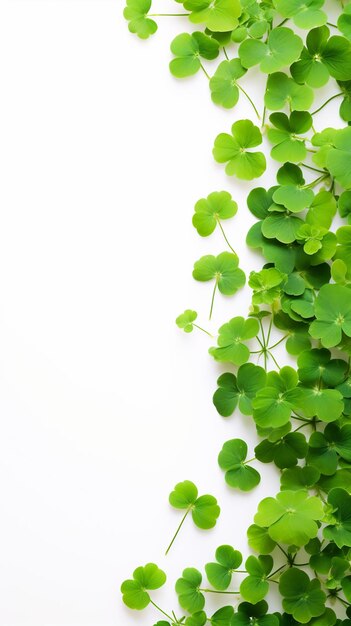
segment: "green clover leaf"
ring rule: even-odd
[[[208,619],[206,613],[203,611],[199,611],[201,612],[197,612],[190,616],[186,618],[184,622],[185,626],[203,626],[207,623]],[[177,623],[172,626],[177,626],[178,621]],[[182,619],[179,623],[183,623]]]
[[[206,495],[198,497],[198,491],[196,486],[190,481],[184,481],[177,484],[169,497],[169,502],[174,508],[181,509],[188,509],[188,512],[191,512],[195,525],[202,529],[210,529],[214,527],[221,511],[217,504],[217,500],[212,496]]]
[[[326,158],[326,164],[328,169],[337,182],[345,189],[351,189],[351,171],[348,165],[351,154],[351,126],[334,132],[333,146],[327,149]]]
[[[272,570],[273,564],[273,558],[269,555],[260,555],[259,557],[249,556],[245,563],[245,567],[249,575],[243,580],[240,586],[240,592],[243,598],[249,602],[254,604],[260,602],[267,594],[269,590],[269,583],[267,579],[268,576]]]
[[[246,280],[245,273],[238,267],[239,259],[235,253],[223,252],[216,257],[212,255],[207,255],[201,258],[194,264],[193,277],[198,281],[203,282],[207,282],[211,280],[215,281],[210,310],[210,320],[212,315],[214,300],[217,289],[224,295],[233,295],[245,285]]]
[[[307,491],[302,490],[296,491],[287,490],[279,493],[275,498],[269,497],[262,500],[259,505],[254,520],[257,525],[268,528],[269,536],[275,541],[290,545],[303,546],[310,539],[316,536],[318,531],[318,526],[316,522],[322,519],[324,513],[321,501],[315,496],[310,497]]]
[[[324,285],[321,289],[315,301],[315,312],[316,320],[312,322],[310,329],[310,333],[313,338],[320,339],[323,346],[327,348],[337,346],[341,341],[343,332],[349,337],[351,337],[351,325],[350,290],[344,286],[338,285]]]
[[[240,59],[236,58],[231,60],[226,60],[221,62],[209,83],[212,101],[216,104],[228,109],[233,107],[237,104],[239,97],[239,90],[240,88],[237,83],[238,79],[245,75],[247,71],[241,64]]]
[[[338,28],[343,34],[347,39],[351,40],[351,7],[348,3],[343,9],[342,13],[339,17],[337,23]]]
[[[209,563],[205,565],[205,569],[208,581],[216,590],[226,590],[229,586],[231,582],[233,573],[242,564],[242,554],[231,546],[227,545],[223,545],[218,547],[215,554],[216,563]]]
[[[277,72],[272,74],[268,77],[267,86],[264,100],[266,106],[269,110],[278,111],[282,109],[287,103],[292,111],[307,111],[312,105],[314,98],[313,90],[308,85],[299,85],[294,79],[289,77],[285,73]]]
[[[267,614],[268,606],[266,601],[263,600],[255,604],[252,604],[248,602],[243,602],[238,606],[237,613],[235,613],[233,617],[232,626],[279,626],[279,620],[277,615]]]
[[[321,87],[327,83],[330,75],[338,81],[348,81],[351,77],[351,62],[350,58],[351,44],[345,38],[338,36],[329,37],[330,31],[325,25],[310,31],[307,36],[306,45],[301,54],[301,59],[292,65],[291,72],[294,79],[299,83],[306,83],[314,88]]]
[[[319,471],[314,467],[312,467],[307,465],[303,467],[298,466],[293,468],[289,468],[285,470],[282,474],[281,479],[281,490],[298,491],[306,489],[312,489],[318,481],[320,477]]]
[[[328,502],[332,508],[332,523],[324,528],[323,533],[324,537],[329,540],[334,542],[340,549],[344,546],[351,546],[351,496],[344,489],[338,488],[333,488],[328,495]]]
[[[247,533],[249,546],[254,550],[262,555],[266,555],[272,552],[276,546],[276,542],[272,540],[268,533],[268,528],[263,528],[255,524],[253,524],[248,528]]]
[[[224,133],[217,136],[214,145],[213,153],[215,160],[219,163],[227,163],[225,172],[229,175],[235,175],[239,178],[246,180],[250,180],[261,176],[266,168],[266,160],[263,152],[251,152],[247,150],[262,144],[262,136],[258,127],[253,124],[250,120],[241,120],[236,122],[232,126],[232,135]]]
[[[221,226],[220,221],[231,218],[237,213],[238,207],[236,203],[228,192],[223,191],[221,192],[212,192],[207,198],[203,198],[198,201],[195,206],[195,212],[193,216],[192,222],[198,233],[201,237],[206,237],[213,233],[217,225]]]
[[[285,425],[289,422],[294,405],[295,397],[295,389],[298,383],[298,377],[296,372],[290,366],[284,366],[279,373],[272,371],[267,376],[266,387],[260,390],[253,401],[253,416],[255,421],[258,426],[266,428],[278,428]]]
[[[272,305],[280,296],[281,290],[281,286],[287,276],[275,268],[267,268],[269,269],[264,269],[259,272],[251,272],[249,278],[249,285],[253,290],[252,302],[254,305],[265,304]]]
[[[211,626],[232,626],[233,622],[234,612],[234,608],[231,606],[226,606],[217,610],[212,616],[210,620]]]
[[[312,127],[312,117],[307,111],[293,111],[289,117],[284,113],[272,113],[269,119],[275,128],[268,129],[268,138],[274,145],[271,151],[271,156],[276,160],[284,163],[288,161],[291,163],[298,163],[304,160],[307,154],[305,143],[305,139],[298,136],[307,132]]]
[[[227,32],[236,28],[238,24],[238,19],[242,12],[240,0],[185,0],[183,4],[185,9],[192,11],[189,17],[190,21],[196,24],[203,23],[210,30],[214,32]]]
[[[278,12],[285,18],[293,18],[294,23],[300,28],[306,29],[310,29],[314,27],[324,25],[327,21],[327,14],[320,8],[324,5],[324,0],[273,0],[273,3]]]
[[[342,359],[332,359],[330,350],[324,349],[313,349],[305,351],[299,355],[297,362],[298,364],[298,373],[299,379],[303,384],[310,385],[317,385],[321,386],[321,383],[328,387],[334,387],[341,384],[346,378],[348,370],[348,363]]]
[[[133,579],[124,581],[121,586],[121,592],[123,595],[123,601],[129,609],[143,610],[150,604],[151,600],[148,591],[157,589],[163,586],[166,581],[166,574],[153,563],[149,563],[143,567],[138,567],[133,573]]]
[[[214,404],[219,414],[224,417],[231,416],[238,405],[240,411],[245,415],[252,415],[252,400],[260,389],[265,385],[266,379],[266,373],[264,369],[251,363],[247,363],[240,366],[236,377],[233,373],[225,373],[220,376],[217,381],[218,387],[213,397]]]
[[[197,312],[189,309],[187,310],[176,318],[176,323],[179,328],[184,330],[184,332],[189,333],[193,331],[194,327],[194,323],[197,318]]]
[[[307,574],[303,571],[296,568],[291,568],[282,574],[279,583],[279,589],[283,597],[283,608],[298,621],[304,624],[310,621],[311,618],[321,616],[325,611],[326,594],[321,589],[320,581],[317,579],[310,580]]]
[[[126,0],[126,6],[123,13],[125,19],[129,22],[128,27],[130,32],[138,35],[141,39],[145,39],[154,34],[157,30],[157,25],[155,21],[147,17],[151,7],[151,0]]]
[[[205,602],[205,598],[203,594],[199,589],[202,581],[202,575],[196,568],[187,568],[182,572],[182,577],[177,580],[175,588],[178,598],[179,603],[182,608],[190,613],[195,613],[200,611],[204,608]]]
[[[220,327],[218,339],[218,347],[213,347],[209,349],[209,353],[218,361],[231,363],[238,366],[242,365],[248,361],[250,354],[250,350],[244,343],[257,335],[259,331],[259,324],[256,319],[250,318],[246,320],[240,316],[231,319],[229,322]]]
[[[298,59],[303,47],[302,39],[294,33],[291,29],[283,27],[279,27],[272,30],[268,37],[267,43],[254,39],[248,39],[241,43],[239,50],[239,55],[242,65],[246,68],[250,68],[260,63],[260,68],[262,72],[269,74],[276,72],[291,64]]]
[[[305,458],[308,448],[305,436],[302,434],[297,432],[295,433],[289,433],[275,441],[270,441],[269,438],[262,441],[255,449],[255,455],[258,460],[264,463],[269,463],[273,462],[281,469],[287,468],[296,465],[299,459]]]
[[[177,36],[171,43],[171,51],[175,57],[170,63],[170,70],[173,76],[177,78],[184,78],[192,75],[198,72],[201,67],[201,62],[200,58],[202,57],[208,60],[213,60],[219,55],[219,45],[217,41],[201,32],[195,32],[191,34],[184,33]]]
[[[243,491],[249,491],[259,484],[260,480],[260,474],[253,468],[249,466],[246,460],[248,448],[246,443],[240,439],[233,439],[224,443],[221,451],[218,457],[218,463],[220,467],[225,473],[225,478],[226,482],[230,487],[237,488]]]

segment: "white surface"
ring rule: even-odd
[[[167,66],[169,40],[184,28],[183,22],[160,20],[160,31],[151,41],[141,42],[128,33],[120,0],[1,0],[0,5],[1,162],[0,295],[1,526],[0,621],[1,626],[127,626],[157,622],[152,609],[141,616],[123,608],[118,587],[136,566],[151,560],[166,568],[169,575],[169,588],[155,595],[166,609],[177,608],[171,587],[185,565],[200,566],[211,558],[218,543],[229,542],[247,553],[245,534],[261,497],[275,492],[279,479],[272,468],[262,468],[263,483],[248,496],[227,491],[215,458],[225,439],[240,435],[256,445],[251,419],[238,416],[226,421],[218,417],[210,401],[219,369],[206,354],[211,341],[197,333],[187,337],[174,326],[174,318],[186,307],[196,308],[205,327],[212,286],[192,281],[192,263],[201,255],[226,249],[219,234],[202,241],[190,224],[194,201],[214,190],[229,189],[240,204],[240,212],[226,229],[246,271],[260,266],[261,260],[245,250],[245,234],[253,220],[244,204],[249,185],[229,180],[210,155],[215,134],[228,130],[233,120],[252,115],[243,98],[235,113],[213,107],[204,75],[179,83],[170,77]],[[189,519],[167,560],[162,555],[180,517],[167,506],[167,495],[175,483],[186,478],[197,482],[201,491],[216,494],[223,511],[216,530],[205,534],[195,530]],[[233,300],[217,296],[212,329],[239,312],[245,314],[250,295],[248,288]],[[269,172],[257,184],[268,185],[273,179]],[[256,100],[263,90],[256,81]]]

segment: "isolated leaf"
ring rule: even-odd
[[[272,557],[268,555],[264,556],[260,555],[259,557],[249,556],[245,563],[245,567],[249,575],[243,580],[240,586],[240,592],[243,598],[249,602],[256,603],[262,600],[267,594],[269,590],[269,583],[266,579],[272,570],[273,565],[273,561]]]
[[[151,0],[126,0],[126,6],[123,14],[126,20],[129,22],[128,27],[131,33],[136,34],[142,39],[146,39],[157,31],[157,25],[155,21],[147,17],[151,7]]]
[[[147,607],[151,600],[148,591],[157,589],[163,586],[166,581],[166,574],[153,563],[149,563],[143,567],[138,567],[133,573],[133,579],[124,581],[121,586],[121,591],[123,595],[123,602],[131,609],[141,610]]]
[[[170,63],[170,70],[173,75],[178,78],[182,78],[190,76],[196,73],[201,67],[200,57],[210,60],[214,59],[218,56],[219,50],[219,45],[217,41],[201,32],[195,32],[191,34],[184,33],[177,36],[171,43],[171,51],[175,57]]]
[[[182,608],[190,613],[195,613],[203,610],[205,603],[205,599],[203,594],[199,590],[202,580],[202,576],[200,572],[194,568],[186,568],[183,572],[182,577],[177,580],[175,587],[179,603]]]
[[[236,550],[231,546],[227,545],[223,545],[218,548],[215,555],[216,561],[215,563],[209,563],[205,565],[206,574],[209,582],[216,590],[226,590],[229,586],[231,582],[233,572],[242,564],[242,556],[240,552]]]
[[[242,120],[235,122],[232,126],[232,135],[224,133],[217,136],[214,146],[213,153],[215,160],[220,163],[227,163],[225,172],[229,175],[235,175],[239,178],[249,180],[261,176],[266,168],[266,160],[264,154],[260,152],[252,152],[247,149],[255,147],[262,143],[262,136],[258,127],[253,124],[250,120]]]
[[[260,480],[260,474],[246,463],[247,451],[247,445],[242,439],[233,439],[224,443],[224,444],[218,458],[218,462],[221,469],[225,471],[225,479],[228,485],[234,488],[237,488],[243,491],[249,491],[259,484]]]
[[[228,192],[223,191],[210,193],[207,198],[203,198],[198,201],[195,206],[195,212],[192,221],[199,235],[206,237],[213,233],[216,227],[221,221],[232,217],[237,213],[238,207],[236,203]]]
[[[176,322],[176,323],[179,328],[184,330],[184,332],[189,333],[193,331],[194,325],[193,327],[193,323],[197,318],[197,312],[187,309],[189,310],[185,310],[182,314],[177,317]]]

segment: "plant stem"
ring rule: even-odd
[[[233,254],[237,255],[235,251],[232,247],[230,243],[227,238],[221,223],[219,219],[217,219],[217,222],[219,226],[223,236],[226,242]]]
[[[200,63],[201,68],[208,80],[210,80],[210,76],[207,72],[205,68],[201,62]]]
[[[285,564],[281,566],[268,576],[267,579],[268,580],[270,579],[279,572],[287,566],[287,564]],[[270,581],[273,582],[275,581]]]
[[[318,173],[323,174],[325,173],[325,170],[323,170],[316,168],[304,163],[301,163],[299,164],[306,168],[312,171],[314,171]]]
[[[331,177],[330,176],[329,173],[324,173],[324,174],[316,179],[310,183],[306,185],[304,185],[303,189],[312,189],[318,184],[327,178]]]
[[[173,617],[172,617],[169,615],[164,611],[150,598],[150,603],[162,614],[172,621],[173,621]]]
[[[225,47],[223,45],[223,51],[225,56],[228,61],[229,59],[229,58]]]
[[[187,510],[180,523],[169,545],[165,553],[165,556],[167,556],[173,544],[185,521],[191,509],[191,505]]]
[[[210,589],[204,589],[200,588],[199,591],[205,593],[223,594],[228,595],[236,595],[240,593],[239,591],[221,591]]]
[[[239,88],[246,97],[252,106],[259,120],[261,119],[260,115],[254,103],[246,91],[241,87],[239,83],[236,83],[238,88]]]
[[[286,339],[289,337],[289,333],[288,333],[277,342],[271,346],[270,345],[269,350],[271,350],[276,347],[280,344]]]
[[[338,29],[337,25],[333,24],[334,23],[327,22],[327,25],[332,27]]]
[[[326,102],[317,109],[311,113],[312,116],[316,114],[322,110],[327,104],[336,98],[344,95],[343,92],[339,92],[341,93],[336,94],[328,99]]]
[[[273,354],[269,351],[268,352],[269,356],[270,356],[278,369],[279,370],[281,369],[278,363]]]
[[[265,123],[266,114],[267,110],[266,106],[264,106],[262,117],[262,125],[261,127],[262,129]]]
[[[213,338],[214,336],[209,332],[200,326],[195,323],[193,323],[193,326],[200,330],[206,334],[210,337]]]
[[[215,296],[217,289],[218,283],[218,279],[216,279],[216,280],[212,296],[210,309],[209,320],[211,320],[213,311],[214,302]]]
[[[283,26],[289,19],[290,18],[286,18],[276,26],[276,28],[279,27]]]
[[[276,544],[277,546],[285,556],[288,560],[289,556],[288,554],[278,543]]]
[[[148,17],[183,17],[188,16],[191,14],[189,13],[163,13],[159,14],[148,14],[147,18]]]

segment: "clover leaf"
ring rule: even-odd
[[[217,590],[226,590],[229,586],[231,582],[233,572],[242,564],[242,554],[231,546],[227,545],[223,545],[218,547],[215,554],[216,563],[209,563],[204,566],[209,583]]]
[[[238,207],[236,203],[228,192],[223,191],[210,193],[207,198],[203,198],[198,201],[195,206],[195,212],[192,221],[195,228],[200,236],[206,237],[213,233],[217,225],[220,225],[221,220],[232,218],[237,213]]]
[[[323,531],[324,537],[329,540],[334,541],[336,545],[340,548],[344,546],[351,546],[351,496],[344,489],[338,488],[333,488],[328,495],[328,502],[332,509],[332,517],[331,524],[326,526]]]
[[[175,588],[178,598],[179,603],[182,608],[190,613],[195,613],[200,611],[204,608],[205,602],[205,598],[203,594],[199,589],[202,581],[202,575],[196,568],[185,568],[182,574],[182,577],[177,580]]]
[[[248,39],[241,43],[239,50],[239,56],[242,64],[245,68],[249,68],[259,64],[262,72],[269,74],[279,71],[286,66],[291,64],[299,58],[303,45],[301,38],[295,34],[291,29],[283,27],[279,27],[272,30],[268,36],[267,43],[254,39]]]
[[[332,359],[330,351],[326,349],[312,349],[301,353],[298,358],[298,373],[299,379],[303,384],[310,385],[320,385],[322,382],[324,386],[334,387],[340,384],[345,380],[348,370],[348,363],[342,359]]]
[[[284,366],[279,373],[273,371],[268,373],[266,386],[257,393],[256,397],[253,401],[253,416],[255,421],[258,426],[268,428],[278,428],[285,425],[289,422],[294,405],[295,397],[295,389],[298,383],[298,377],[294,369],[288,366]]]
[[[309,86],[298,84],[294,79],[289,77],[285,73],[277,72],[269,75],[264,99],[266,107],[270,110],[278,111],[288,104],[291,110],[302,111],[308,110],[311,106],[314,99],[314,95],[313,91]]]
[[[299,466],[293,468],[289,468],[285,470],[282,474],[281,479],[281,490],[299,491],[303,489],[312,489],[318,481],[320,477],[320,472],[314,467],[307,465],[303,467]]]
[[[304,138],[300,138],[297,136],[307,132],[312,127],[312,117],[307,111],[293,111],[289,117],[284,113],[272,113],[269,119],[275,128],[268,129],[268,138],[274,145],[271,151],[271,156],[276,160],[284,163],[288,161],[291,163],[297,163],[303,161],[307,154]]]
[[[279,620],[277,615],[271,614],[267,614],[268,606],[266,601],[263,600],[255,604],[252,604],[248,602],[243,602],[239,604],[237,611],[233,617],[232,626],[279,626]]]
[[[126,0],[126,6],[123,13],[125,19],[129,22],[128,27],[130,32],[138,35],[141,39],[145,39],[154,34],[157,30],[157,25],[155,21],[147,17],[151,7],[152,0]]]
[[[259,557],[249,556],[245,563],[245,567],[249,575],[243,580],[240,586],[240,592],[243,598],[249,602],[254,604],[264,599],[269,590],[269,583],[267,579],[268,576],[272,570],[273,564],[273,558],[269,555],[260,555]]]
[[[343,9],[342,13],[339,17],[337,23],[338,28],[350,41],[351,39],[351,7],[348,3]]]
[[[289,433],[275,441],[270,441],[269,438],[262,441],[255,449],[255,455],[258,460],[264,463],[271,463],[272,461],[281,469],[287,468],[296,465],[299,459],[305,458],[308,448],[305,436],[302,434],[297,432],[295,433]]]
[[[249,278],[249,285],[253,290],[252,302],[254,305],[265,304],[272,305],[275,300],[280,297],[281,290],[281,286],[287,276],[275,268],[267,268],[269,269],[264,269],[259,272],[251,272]]]
[[[324,5],[324,0],[274,0],[273,3],[275,7],[284,18],[292,18],[294,22],[299,28],[308,29],[325,24],[327,21],[327,14],[320,8]]]
[[[224,417],[229,417],[233,413],[237,406],[243,415],[248,415],[252,414],[252,400],[260,389],[265,385],[266,377],[266,373],[264,369],[251,363],[247,363],[240,366],[236,377],[233,373],[225,373],[220,376],[217,381],[218,387],[213,397],[214,404],[219,414]]]
[[[216,32],[227,32],[233,30],[238,24],[238,19],[242,12],[240,0],[185,0],[183,4],[185,9],[192,11],[189,17],[190,21],[195,24],[204,23],[209,30]]]
[[[351,127],[347,127],[334,132],[333,141],[333,145],[327,149],[326,156],[326,164],[328,169],[337,182],[345,189],[351,189],[351,171],[349,167],[349,160],[351,156]]]
[[[258,127],[253,124],[250,120],[241,120],[236,122],[232,126],[232,134],[223,133],[217,136],[214,144],[213,153],[215,160],[219,163],[227,163],[225,172],[229,175],[235,175],[239,178],[246,180],[250,180],[261,176],[266,168],[266,160],[263,152],[252,152],[247,149],[254,148],[262,143],[262,136]]]
[[[276,542],[272,540],[268,533],[267,528],[262,528],[255,524],[253,524],[248,528],[247,533],[249,546],[257,552],[258,552],[262,555],[270,554],[274,549],[276,545]]]
[[[218,347],[213,347],[209,349],[209,353],[218,361],[232,363],[238,366],[242,365],[248,361],[250,354],[250,350],[244,343],[257,335],[259,331],[259,324],[256,319],[250,318],[246,320],[240,316],[231,319],[229,322],[221,326],[219,330],[218,343]]]
[[[195,32],[191,34],[184,33],[177,36],[171,43],[171,51],[175,57],[170,63],[170,70],[173,76],[177,78],[184,78],[192,75],[198,72],[201,67],[201,57],[208,60],[213,60],[218,56],[219,50],[219,45],[217,41],[201,32]]]
[[[221,451],[218,457],[218,463],[221,469],[225,471],[225,479],[228,485],[234,488],[237,488],[243,491],[249,491],[259,484],[260,480],[260,474],[253,468],[248,465],[249,461],[246,460],[248,450],[247,445],[242,439],[233,439],[224,443]]]
[[[207,255],[199,259],[194,265],[193,276],[197,281],[206,282],[214,279],[215,282],[211,304],[210,315],[211,319],[213,309],[214,299],[217,289],[224,295],[232,295],[245,285],[246,279],[244,272],[238,267],[239,259],[235,253],[223,252],[216,257],[212,255]]]
[[[209,83],[212,101],[216,104],[228,109],[234,107],[238,101],[239,97],[239,87],[237,83],[238,79],[245,75],[247,71],[241,64],[240,59],[236,58],[231,60],[226,60],[220,63],[215,73]]]
[[[310,621],[311,618],[321,616],[325,611],[326,594],[321,589],[320,581],[317,579],[310,580],[307,574],[303,571],[296,568],[291,568],[281,575],[279,583],[279,589],[283,597],[283,608],[298,621],[304,624]]]
[[[321,501],[315,496],[309,496],[307,491],[303,490],[295,491],[287,490],[279,493],[275,498],[269,497],[262,500],[259,505],[254,520],[257,525],[268,528],[269,536],[275,541],[284,543],[290,545],[303,546],[310,539],[316,536],[318,531],[318,526],[316,522],[322,519],[324,513]]]
[[[211,626],[232,626],[232,622],[234,615],[234,608],[231,606],[226,606],[217,610],[212,616],[210,620]]]
[[[174,508],[181,509],[187,509],[192,515],[195,525],[202,529],[210,529],[214,527],[221,511],[217,504],[217,500],[212,496],[206,495],[198,497],[198,491],[195,485],[190,481],[185,481],[177,484],[169,497],[169,502]]]
[[[143,567],[138,567],[133,573],[133,579],[124,581],[121,586],[121,591],[123,595],[123,601],[128,608],[139,610],[142,610],[150,604],[151,600],[148,591],[157,589],[163,586],[166,581],[166,574],[153,563],[149,563]]]
[[[336,346],[341,342],[343,332],[349,337],[351,337],[351,325],[350,290],[346,287],[339,285],[324,285],[321,289],[315,301],[315,312],[316,320],[312,322],[310,329],[310,333],[313,338],[320,339],[323,346],[327,348]]]
[[[197,318],[197,312],[189,309],[187,310],[176,318],[176,323],[179,328],[184,330],[184,332],[189,333],[193,331],[194,327],[194,323]]]

